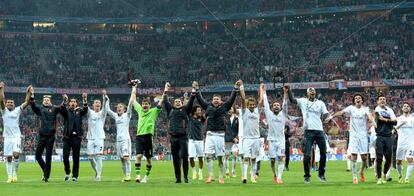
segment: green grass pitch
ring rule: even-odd
[[[257,184],[241,184],[239,163],[237,166],[238,174],[236,178],[225,179],[225,184],[221,185],[216,181],[211,184],[204,184],[204,181],[190,180],[190,184],[175,184],[172,162],[154,162],[153,168],[148,184],[138,184],[132,181],[127,183],[121,183],[122,176],[121,165],[120,161],[104,161],[103,166],[103,182],[97,182],[93,181],[93,173],[91,168],[89,162],[81,162],[80,175],[79,182],[64,182],[63,163],[53,163],[50,183],[45,183],[41,182],[41,173],[37,163],[21,163],[19,170],[19,178],[18,183],[8,184],[4,181],[8,180],[6,176],[5,164],[0,164],[0,195],[4,196],[15,195],[33,196],[42,195],[115,195],[119,196],[124,195],[166,195],[173,196],[190,195],[194,196],[207,195],[281,195],[300,195],[304,196],[315,195],[332,195],[336,196],[343,195],[387,195],[391,196],[410,195],[414,195],[414,183],[408,184],[397,184],[397,171],[392,171],[393,181],[384,185],[376,185],[372,169],[369,169],[366,174],[366,178],[367,182],[356,185],[352,185],[352,173],[345,171],[346,162],[342,161],[328,162],[326,176],[329,183],[323,184],[316,178],[317,172],[312,172],[311,184],[303,184],[303,168],[301,162],[291,162],[290,171],[285,171],[283,177],[284,181],[283,185],[274,185],[271,178],[270,162],[262,162],[261,173]],[[215,162],[215,169],[217,170],[217,162]],[[207,172],[204,169],[204,176]],[[132,178],[136,177],[133,173]]]

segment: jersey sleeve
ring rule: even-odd
[[[321,106],[321,110],[322,114],[326,114],[329,113],[326,106],[324,102],[320,101]]]
[[[352,106],[351,108],[351,106],[348,106],[342,110],[345,114],[350,115],[351,111]]]
[[[143,109],[141,105],[136,101],[134,101],[133,106],[134,110],[138,113],[141,113]]]

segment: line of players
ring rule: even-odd
[[[87,115],[88,120],[87,147],[91,165],[96,174],[95,181],[101,181],[103,147],[105,135],[103,127],[107,113],[115,119],[117,131],[117,151],[122,160],[123,181],[130,181],[131,165],[130,166],[131,144],[129,133],[129,124],[133,108],[138,114],[138,123],[136,139],[136,160],[135,164],[136,182],[147,182],[151,171],[152,143],[156,119],[163,108],[167,111],[169,130],[176,182],[181,183],[181,166],[183,167],[184,181],[188,183],[188,155],[193,172],[193,179],[197,178],[194,159],[199,158],[199,166],[198,177],[202,179],[203,156],[206,158],[208,175],[206,183],[210,183],[214,180],[213,169],[213,155],[217,157],[219,169],[218,182],[224,184],[224,168],[223,157],[227,158],[225,140],[228,119],[232,123],[237,117],[240,132],[229,139],[238,144],[239,154],[243,157],[242,182],[247,183],[247,168],[251,165],[250,179],[253,184],[257,182],[256,172],[257,168],[256,159],[259,155],[261,142],[259,129],[260,113],[264,113],[269,127],[267,140],[269,145],[269,154],[274,182],[281,185],[285,159],[285,139],[284,130],[287,117],[288,103],[295,104],[300,108],[304,122],[304,183],[310,183],[310,157],[313,143],[317,143],[321,154],[318,177],[321,182],[326,182],[325,174],[326,156],[326,138],[323,132],[322,122],[327,123],[336,117],[346,114],[350,115],[350,139],[349,150],[352,162],[353,183],[358,184],[356,162],[356,158],[359,153],[365,164],[368,151],[367,136],[370,130],[376,131],[376,157],[385,157],[384,173],[388,173],[391,163],[392,141],[390,137],[394,124],[399,132],[397,156],[400,177],[399,182],[408,184],[411,173],[414,154],[413,141],[414,120],[409,114],[411,109],[408,103],[403,104],[403,115],[397,119],[392,109],[386,106],[385,95],[378,96],[378,104],[373,115],[363,104],[363,95],[356,94],[353,99],[354,104],[330,116],[324,103],[316,98],[316,89],[308,88],[306,98],[294,98],[288,86],[284,86],[284,96],[283,103],[274,102],[270,108],[264,83],[260,85],[258,102],[252,97],[246,99],[242,81],[238,80],[229,99],[224,103],[219,95],[214,95],[210,103],[206,102],[202,96],[197,82],[193,82],[190,98],[184,102],[179,98],[174,99],[173,104],[169,103],[167,93],[170,89],[169,83],[165,84],[163,97],[156,107],[152,108],[148,99],[142,99],[141,104],[136,101],[136,85],[132,86],[131,96],[127,106],[121,103],[117,104],[117,111],[113,112],[109,106],[109,98],[103,90],[103,109],[99,99],[95,99],[91,110],[87,104],[87,94],[82,95],[83,105],[81,109],[77,100],[63,96],[63,102],[58,106],[51,105],[51,96],[44,96],[42,106],[36,106],[34,99],[34,89],[30,85],[27,89],[26,101],[16,108],[12,99],[4,100],[4,83],[0,82],[0,104],[3,117],[5,145],[4,154],[7,158],[8,182],[16,182],[19,162],[20,144],[19,115],[29,104],[35,114],[40,117],[41,125],[36,152],[36,159],[44,172],[43,181],[47,183],[50,175],[51,156],[56,130],[56,116],[61,113],[65,120],[64,157],[66,181],[70,179],[69,150],[73,151],[74,162],[72,180],[78,181],[80,139],[83,133],[81,123],[82,116]],[[377,184],[384,184],[387,177],[381,178],[382,158],[376,158]],[[406,176],[403,181],[401,161],[407,158],[408,166]],[[141,180],[141,161],[144,155],[147,161],[145,175]],[[234,103],[238,92],[241,96],[241,109],[237,110]],[[365,181],[363,164],[360,174],[360,183]],[[41,156],[46,148],[46,163]],[[198,100],[199,105],[193,106],[194,99]],[[275,164],[278,160],[278,171],[276,172]],[[236,151],[236,146],[232,146],[232,151]],[[230,109],[233,115],[227,116]],[[206,111],[202,116],[202,109]]]

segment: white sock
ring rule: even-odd
[[[402,175],[402,164],[397,164],[397,170],[400,178]]]
[[[101,176],[102,172],[102,157],[101,155],[97,155],[96,158],[97,162],[96,160],[96,165],[97,175],[100,176]]]
[[[284,167],[284,162],[282,161],[278,161],[278,173],[277,177],[280,179],[282,179],[282,177],[284,169],[285,165]]]
[[[131,161],[129,160],[125,160],[126,166],[126,176],[130,177],[131,173]]]
[[[232,164],[232,173],[235,174],[236,172],[236,171],[237,157],[233,159]]]
[[[350,170],[351,168],[351,161],[348,157],[347,162],[347,169]]]
[[[19,159],[15,159],[14,162],[13,167],[13,171],[12,172],[14,177],[17,177],[19,166]]]
[[[213,177],[213,161],[211,159],[207,159],[207,165],[208,175],[211,177]]]
[[[273,174],[273,176],[276,176],[276,170],[275,165],[271,163],[271,167]]]
[[[11,162],[7,161],[6,163],[6,167],[7,173],[9,178],[12,178],[12,162],[10,161]]]
[[[242,173],[243,179],[247,179],[247,174],[249,163],[247,162],[243,162],[243,166]]]
[[[97,175],[96,163],[96,160],[95,155],[91,155],[89,158],[91,165],[92,168]]]
[[[225,159],[224,161],[226,173],[227,175],[230,171],[229,170],[229,159]]]
[[[124,176],[126,176],[126,164],[125,160],[121,158],[122,170]]]
[[[391,167],[390,167],[385,176],[386,176],[387,180],[390,176],[391,172]]]
[[[353,178],[357,178],[357,164],[356,160],[351,160],[351,166],[352,170]]]
[[[222,179],[223,178],[224,168],[224,164],[222,163],[221,165],[219,162],[219,179]]]
[[[255,160],[253,163],[252,161],[251,175],[252,179],[256,174],[257,168],[257,163]]]
[[[406,179],[410,179],[411,174],[413,169],[413,163],[408,163],[406,174]]]
[[[196,168],[194,167],[192,167],[192,173],[195,174],[196,172]]]

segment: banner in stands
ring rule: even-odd
[[[318,89],[335,89],[344,90],[350,88],[382,87],[392,86],[414,86],[414,79],[397,79],[395,80],[386,80],[364,81],[349,81],[337,80],[326,82],[315,82],[293,83],[288,83],[291,89],[299,89],[303,90],[312,87]],[[40,88],[36,88],[36,93],[43,94],[77,94],[79,95],[85,92],[89,94],[101,94],[102,89],[94,88],[44,88],[38,87]],[[233,90],[233,85],[229,84],[227,85],[214,85],[202,87],[202,92],[208,93],[225,92],[229,92]],[[163,93],[163,88],[138,88],[138,94],[143,95],[151,95],[149,96],[159,95]],[[131,90],[130,88],[126,87],[124,88],[108,88],[107,90],[109,94],[130,94]],[[9,87],[5,89],[7,93],[25,93],[27,87]],[[174,93],[179,94],[187,92],[191,92],[191,87],[177,87],[170,90]],[[265,83],[267,90],[272,90],[282,88],[283,83]],[[255,91],[259,88],[259,84],[245,84],[245,91]]]

